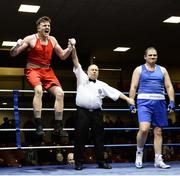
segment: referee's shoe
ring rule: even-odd
[[[98,164],[98,168],[107,169],[112,169],[112,166],[105,162],[99,162]]]

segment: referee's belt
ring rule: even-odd
[[[85,110],[90,112],[94,112],[101,111],[101,108],[93,109],[89,109],[77,106],[79,109]]]

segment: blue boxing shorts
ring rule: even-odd
[[[138,117],[138,121],[141,122],[149,122],[155,127],[161,127],[168,126],[168,119],[167,114],[166,101],[164,100],[160,100],[142,99],[137,99]]]

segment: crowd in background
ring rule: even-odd
[[[8,150],[0,151],[0,166],[15,166],[17,167],[33,165],[49,165],[70,164],[74,164],[73,155],[73,148],[68,149],[62,148],[53,149],[49,148],[50,149],[38,149],[16,150]],[[123,121],[123,118],[120,116],[115,116],[110,114],[104,114],[104,128],[119,128],[119,130],[105,130],[104,138],[105,140],[105,144],[136,144],[137,123],[135,117],[129,117],[127,121]],[[59,146],[70,145],[74,145],[74,135],[73,131],[68,131],[68,137],[64,137],[58,138],[54,136],[52,131],[46,132],[51,134],[48,140],[42,137],[38,137],[34,131],[24,131],[24,138],[22,146],[34,147],[32,146],[48,146],[53,145]],[[180,135],[179,130],[172,130],[164,130],[163,132],[164,140],[163,153],[165,160],[170,161],[177,161],[180,159],[180,155],[179,146],[173,146],[169,144],[178,143],[177,141],[180,141]],[[129,147],[123,146],[119,147],[105,147],[104,156],[107,162],[111,163],[118,162],[134,162],[136,148],[132,146]],[[16,146],[16,136],[15,131],[1,131],[0,139],[0,143],[1,147]],[[15,120],[4,116],[3,121],[4,122],[0,125],[0,129],[8,129],[15,128]],[[95,163],[95,157],[94,152],[92,148],[86,148],[85,153],[85,159],[86,163]],[[177,112],[174,116],[169,118],[169,127],[180,127],[180,117]],[[153,161],[153,146],[146,146],[145,150],[144,159],[147,161]],[[72,117],[67,119],[65,123],[65,128],[73,128],[74,120],[76,118],[75,113],[72,113]],[[24,128],[36,128],[32,118],[27,118],[26,122],[21,126]],[[150,132],[147,143],[152,144],[153,142],[153,134],[154,133]],[[87,144],[93,144],[93,142],[90,133],[87,139]],[[132,128],[135,130],[130,130],[127,128]]]

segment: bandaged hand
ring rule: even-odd
[[[18,39],[15,46],[12,47],[10,51],[11,56],[13,56],[13,57],[17,55],[17,49],[23,44],[23,40],[22,39]]]
[[[23,44],[23,40],[22,39],[18,39],[16,43],[17,48],[18,47],[22,45]]]
[[[136,113],[137,110],[135,105],[129,105],[129,110],[130,108],[131,113]]]
[[[168,106],[168,112],[170,113],[175,111],[175,105],[174,101],[170,101],[169,105]]]
[[[76,40],[73,38],[69,39],[68,40],[68,47],[69,51],[73,51],[72,50],[74,47],[76,43]]]
[[[76,40],[74,38],[70,38],[72,39],[69,39],[70,44],[74,46],[76,44]]]

